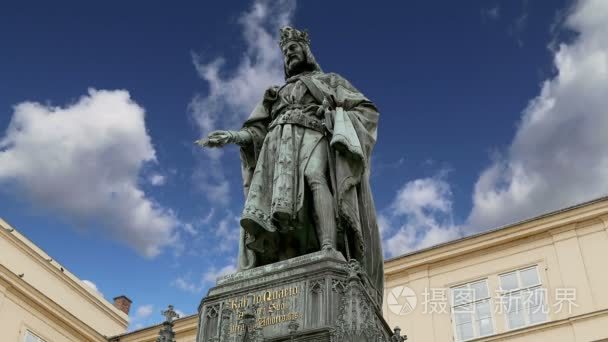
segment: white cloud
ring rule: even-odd
[[[193,54],[193,62],[199,75],[208,85],[208,93],[195,95],[189,106],[190,112],[199,129],[201,136],[205,136],[211,131],[217,129],[238,129],[257,102],[261,100],[264,90],[273,84],[281,84],[284,79],[281,53],[278,46],[279,28],[288,24],[295,10],[295,0],[256,0],[250,9],[241,16],[239,20],[246,48],[236,68],[230,72],[224,71],[225,59],[221,57],[205,62],[201,56]],[[221,169],[222,165],[218,161],[222,154],[220,149],[204,149],[205,158],[195,179],[209,200],[227,205],[229,185]]]
[[[500,13],[500,8],[499,4],[495,4],[489,8],[485,8],[481,10],[482,19],[485,20],[487,19],[492,20],[498,20],[500,17],[501,11]]]
[[[182,226],[182,227],[188,234],[193,235],[193,236],[198,234],[198,231],[195,229],[193,224],[191,223],[184,223]]]
[[[523,35],[524,31],[525,31],[528,24],[529,13],[528,4],[528,0],[524,0],[522,3],[522,12],[509,26],[507,31],[509,35],[515,38],[518,45],[520,47],[524,46]]]
[[[196,236],[199,234],[199,230],[209,225],[214,217],[215,213],[215,209],[211,208],[206,216],[196,220],[193,222],[181,222],[181,228],[187,233],[192,236]]]
[[[135,318],[139,320],[143,320],[149,318],[152,314],[154,310],[154,306],[152,304],[148,304],[146,305],[142,305],[138,307],[135,313]]]
[[[202,289],[202,285],[198,283],[193,282],[190,278],[189,276],[180,276],[175,279],[172,283],[172,285],[183,291],[194,293],[199,293]]]
[[[473,207],[463,227],[452,224],[452,197],[449,185],[440,177],[420,179],[407,183],[398,193],[390,209],[378,216],[386,253],[391,256],[432,245],[468,234],[514,222],[608,194],[608,108],[606,98],[608,91],[608,3],[600,0],[579,0],[565,21],[566,27],[579,34],[570,42],[559,44],[554,51],[555,75],[543,82],[539,95],[532,100],[524,111],[516,133],[507,151],[496,157],[489,167],[483,170],[476,183],[473,195]],[[520,32],[524,29],[527,18],[527,9],[524,3],[524,11],[515,24],[514,31]]]
[[[103,295],[99,290],[96,284],[93,282],[89,280],[82,280],[83,283],[88,287],[99,294],[103,297]]]
[[[517,132],[504,156],[495,160],[480,176],[475,186],[472,211],[468,219],[469,230],[474,231],[506,224],[597,197],[608,194],[608,105],[608,2],[601,0],[587,0],[578,2],[566,21],[566,26],[579,34],[572,42],[559,44],[554,56],[554,63],[557,74],[544,82],[539,95],[531,101],[523,113]]]
[[[138,330],[150,325],[155,321],[152,316],[155,310],[154,306],[151,304],[145,304],[147,305],[142,305],[138,307],[135,311],[129,318],[130,324],[129,331]]]
[[[90,90],[87,94],[68,106],[58,107],[32,102],[24,102],[15,106],[13,116],[5,135],[0,140],[0,183],[12,185],[17,194],[25,196],[36,206],[61,213],[66,218],[79,226],[99,226],[105,230],[104,234],[128,244],[145,256],[156,256],[163,247],[170,245],[175,241],[174,231],[177,221],[171,211],[161,207],[151,199],[138,187],[137,180],[143,163],[156,161],[155,152],[146,130],[144,119],[144,109],[132,100],[128,92],[123,90]]]
[[[150,175],[148,179],[150,183],[151,184],[155,186],[160,186],[165,184],[166,182],[166,177],[160,174],[156,174],[158,173]]]
[[[460,228],[453,223],[452,214],[452,193],[449,185],[444,179],[443,172],[438,177],[430,178],[416,179],[405,184],[398,192],[386,214],[379,215],[379,225],[383,239],[384,252],[389,257],[398,255],[437,244],[460,237],[461,233]]]
[[[424,178],[408,182],[404,187],[399,190],[393,205],[396,214],[414,215],[423,218],[425,210],[432,211],[438,211],[444,213],[451,211],[451,198],[452,194],[449,184],[440,178]]]
[[[205,217],[201,219],[201,223],[204,224],[208,224],[213,218],[215,214],[215,208],[211,208],[209,211],[209,212]]]
[[[235,266],[231,264],[223,267],[219,270],[214,267],[210,268],[207,272],[204,273],[202,278],[204,283],[205,282],[215,284],[217,278],[230,274],[235,273],[237,270]]]
[[[216,149],[212,150],[206,149],[203,152],[207,157],[200,157],[199,164],[193,175],[193,180],[196,185],[205,195],[210,202],[219,205],[227,205],[230,201],[230,184],[226,178],[225,171],[220,161],[214,157],[209,157],[208,152],[212,152],[212,154],[221,150]],[[237,164],[232,166],[233,167],[238,168]]]
[[[193,280],[191,273],[178,277],[171,282],[171,285],[183,291],[188,292],[195,294],[199,294],[204,288],[210,285],[215,285],[217,278],[226,275],[234,273],[238,270],[233,264],[230,264],[225,266],[218,269],[217,267],[213,266],[211,267],[205,272],[200,276],[199,280]]]
[[[187,316],[183,311],[178,309],[174,309],[174,310],[178,316],[178,318],[182,318]]]
[[[232,250],[234,251],[237,249],[240,236],[240,217],[228,212],[226,216],[219,221],[215,227],[214,234],[219,239],[217,245],[218,249],[223,252]]]
[[[377,218],[378,227],[380,234],[381,238],[384,240],[386,236],[389,232],[391,223],[390,224],[390,220],[386,215],[378,213]]]
[[[257,102],[261,100],[263,92],[270,85],[283,83],[284,78],[282,64],[282,57],[278,44],[278,31],[281,26],[287,25],[295,9],[295,1],[283,1],[256,0],[249,11],[243,14],[239,21],[243,29],[242,33],[246,44],[246,50],[234,71],[223,77],[224,59],[220,57],[210,62],[203,62],[197,54],[193,56],[194,63],[200,77],[208,83],[209,91],[207,95],[200,95],[195,97],[190,104],[192,114],[198,125],[203,136],[217,127],[218,123],[233,125],[238,125],[244,120]]]

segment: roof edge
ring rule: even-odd
[[[385,259],[384,264],[393,263],[398,260],[426,253],[441,248],[455,245],[478,238],[517,228],[535,221],[550,218],[596,204],[604,202],[608,203],[608,196],[603,196],[594,199],[556,210],[548,212],[529,218],[518,221],[517,222],[501,226],[469,235],[453,240],[448,241],[420,249],[397,256]]]
[[[38,246],[21,233],[2,218],[0,216],[0,232],[8,236],[12,237],[13,242],[19,245],[37,260],[36,261],[50,272],[58,277],[63,279],[77,291],[82,296],[105,312],[110,314],[111,317],[122,325],[128,326],[129,320],[129,316],[118,309],[104,297],[90,288],[79,278],[72,273],[65,267],[54,259]],[[52,259],[52,264],[46,261]]]

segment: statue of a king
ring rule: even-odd
[[[201,146],[220,147],[231,142],[240,145],[244,189],[246,200],[240,223],[242,228],[239,251],[239,270],[248,269],[320,250],[338,250],[348,259],[357,260],[361,267],[361,276],[378,306],[383,300],[383,253],[369,181],[371,155],[376,139],[379,114],[374,104],[337,73],[323,73],[310,50],[308,33],[289,27],[280,30],[280,45],[284,58],[285,85],[267,88],[262,100],[254,109],[239,131],[213,131],[207,138],[197,141]]]

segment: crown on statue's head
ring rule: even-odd
[[[287,26],[280,29],[280,40],[279,44],[282,49],[287,43],[288,43],[293,41],[310,45],[310,40],[306,31],[301,31],[289,26]]]

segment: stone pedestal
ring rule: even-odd
[[[347,262],[339,252],[318,252],[307,255],[233,274],[219,279],[216,285],[201,302],[199,309],[199,323],[197,342],[295,341],[370,342],[390,341],[392,334],[389,327],[382,317],[380,310],[372,301],[361,280],[360,270],[357,261]]]

